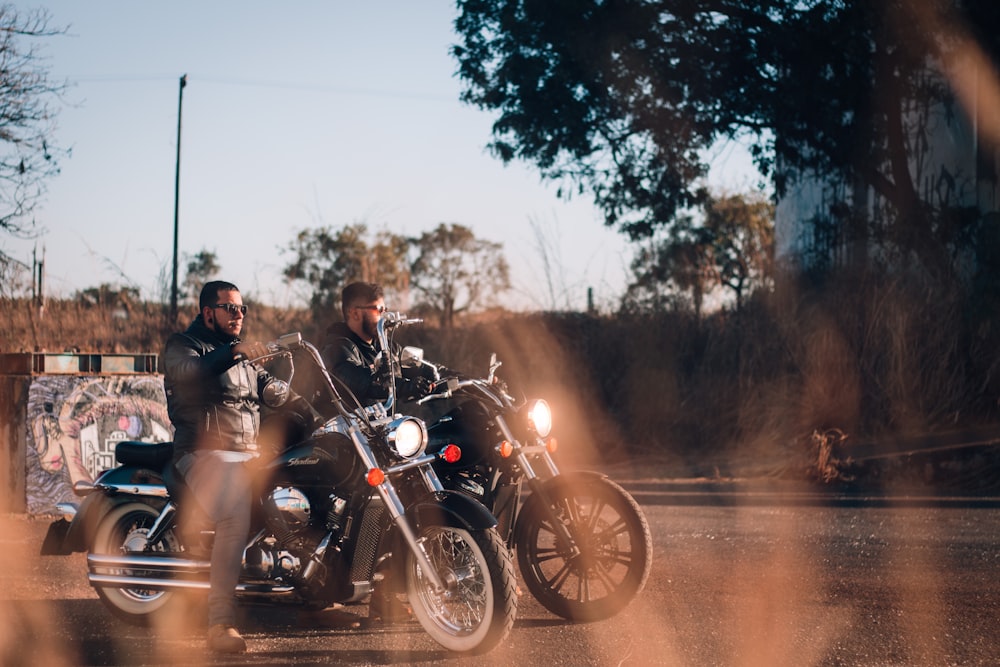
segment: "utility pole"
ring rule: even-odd
[[[37,260],[37,245],[33,251],[32,263],[33,283],[33,297],[40,316],[44,315],[45,304],[44,287],[43,281],[44,277],[44,269],[45,245],[42,249],[42,260]]]
[[[175,202],[173,240],[172,281],[170,311],[171,322],[176,324],[178,313],[178,249],[179,207],[180,166],[181,144],[181,127],[183,92],[187,82],[187,74],[180,76],[177,124],[176,159],[175,182]]]

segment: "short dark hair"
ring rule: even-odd
[[[347,319],[347,311],[352,307],[360,305],[364,305],[384,297],[383,289],[378,283],[362,282],[353,282],[344,287],[341,294],[341,300],[342,312],[345,322]]]
[[[217,303],[220,291],[233,291],[240,292],[239,288],[235,284],[225,281],[217,280],[205,283],[200,293],[199,300],[199,312],[206,307],[213,307]]]

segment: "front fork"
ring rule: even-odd
[[[424,455],[385,470],[384,480],[375,487],[383,501],[391,518],[416,558],[418,564],[438,594],[445,592],[450,587],[431,562],[422,541],[418,539],[415,532],[406,515],[405,508],[394,487],[389,480],[390,476],[415,467],[419,469],[425,483],[431,491],[439,491],[443,488],[430,467],[431,462],[436,458],[432,455]],[[356,427],[351,426],[350,433],[356,449],[369,471],[377,469],[378,465],[367,445],[361,441],[361,436]]]
[[[544,462],[550,479],[559,476],[559,471],[545,444],[538,440],[532,445],[524,445],[515,437],[504,419],[498,415],[495,420],[503,436],[514,448],[514,460],[521,470],[527,481],[533,495],[537,495],[544,516],[549,521],[556,536],[557,542],[565,551],[570,558],[578,557],[581,553],[576,540],[566,524],[558,516],[544,484],[545,480],[536,473],[529,459],[529,455],[539,458]]]

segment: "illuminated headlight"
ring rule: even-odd
[[[551,431],[552,425],[552,417],[551,410],[546,401],[540,399],[533,401],[527,414],[530,425],[541,438],[547,437]]]
[[[426,446],[428,437],[425,425],[421,420],[411,417],[404,417],[395,420],[390,424],[387,437],[389,444],[400,457],[409,458],[421,454]]]

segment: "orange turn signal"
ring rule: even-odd
[[[442,458],[448,463],[455,463],[461,459],[461,448],[455,444],[448,444],[442,451]]]
[[[513,445],[508,441],[504,440],[497,445],[496,448],[497,451],[502,458],[507,458],[511,456],[513,452]]]
[[[558,443],[555,437],[549,438],[546,442],[546,448],[549,453],[555,453],[558,448]]]
[[[380,486],[385,480],[384,472],[378,468],[371,468],[367,474],[367,482],[370,486],[375,487]]]

